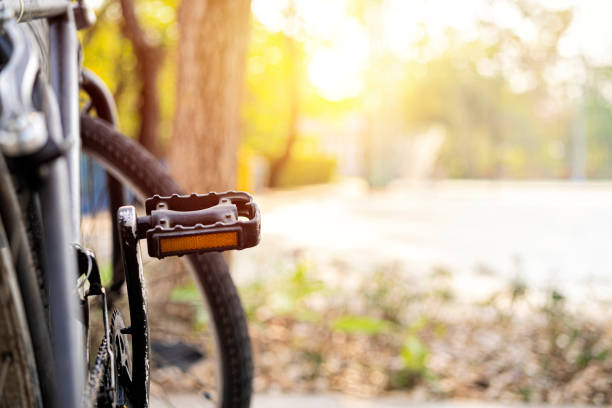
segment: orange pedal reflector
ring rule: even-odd
[[[160,241],[161,253],[164,254],[176,253],[186,251],[196,251],[217,248],[225,248],[238,246],[238,236],[237,231],[230,231],[224,232],[182,236],[166,237],[161,237]]]

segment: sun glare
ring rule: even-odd
[[[364,74],[367,61],[369,40],[365,28],[358,20],[347,13],[348,1],[337,1],[331,2],[318,0],[304,1],[274,0],[255,0],[252,7],[255,17],[271,30],[289,32],[293,31],[289,26],[285,11],[294,6],[301,27],[296,31],[307,52],[307,69],[308,79],[322,97],[331,101],[338,101],[359,96],[364,86]]]
[[[538,41],[537,28],[523,16],[518,8],[507,2],[490,2],[486,0],[466,0],[459,2],[444,0],[384,0],[378,10],[375,6],[363,13],[362,22],[349,13],[351,0],[253,0],[252,7],[254,16],[272,32],[284,31],[303,42],[307,55],[307,78],[323,98],[334,101],[358,97],[364,90],[371,58],[389,53],[402,60],[417,60],[434,58],[446,51],[449,46],[448,29],[453,30],[453,38],[462,41],[471,41],[482,36],[477,24],[480,20],[493,22],[502,27],[512,28],[523,41],[529,42]],[[607,44],[612,43],[612,34],[596,31],[596,27],[608,27],[604,24],[589,24],[599,13],[599,18],[605,18],[606,13],[612,6],[604,2],[592,0],[533,0],[533,4],[548,7],[572,6],[576,8],[574,21],[559,45],[561,54],[566,56],[585,55],[596,61],[610,60]],[[527,79],[514,76],[516,89],[530,88]],[[427,48],[419,49],[417,44],[427,37]],[[293,10],[295,18],[290,25],[288,18],[288,10]],[[603,45],[591,38],[601,38],[605,40]],[[506,67],[511,70],[514,64],[512,60]]]
[[[369,40],[362,26],[355,18],[345,17],[341,23],[343,28],[334,32],[331,41],[331,46],[314,43],[310,48],[311,58],[308,65],[308,76],[310,81],[317,89],[322,97],[331,101],[339,101],[344,99],[357,97],[363,89],[365,80],[365,70],[369,51],[368,48]]]
[[[328,49],[323,49],[315,52],[308,66],[308,74],[310,82],[316,87],[322,97],[331,101],[339,101],[348,98],[353,98],[359,96],[363,86],[363,82],[359,68],[359,63],[346,58],[341,53]]]

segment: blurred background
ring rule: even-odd
[[[612,3],[604,0],[261,0],[179,2],[174,0],[97,0],[99,23],[81,35],[85,65],[106,80],[118,103],[121,130],[157,156],[189,191],[240,189],[253,192],[263,211],[261,246],[232,255],[231,266],[248,315],[255,354],[257,393],[340,393],[361,397],[378,397],[400,392],[414,399],[466,398],[505,401],[612,404],[612,331],[610,307],[612,283],[612,73]],[[179,305],[194,312],[173,315],[185,334],[200,326],[196,287],[180,278],[175,286],[166,286],[165,309]],[[197,388],[172,371],[161,376],[153,392],[191,392]],[[84,210],[94,218],[100,203],[84,199]],[[99,171],[85,163],[90,188]]]

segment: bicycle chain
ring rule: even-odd
[[[104,337],[98,350],[93,368],[91,370],[85,391],[83,395],[82,404],[83,407],[94,407],[102,384],[102,380],[108,363],[108,349],[107,338]]]

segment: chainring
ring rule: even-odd
[[[106,407],[110,408],[123,407],[130,407],[130,391],[132,380],[132,372],[130,350],[130,345],[127,334],[121,332],[126,327],[119,311],[114,308],[110,323],[110,339],[109,350],[113,359],[114,365],[108,364],[101,396],[98,400],[98,407]]]

